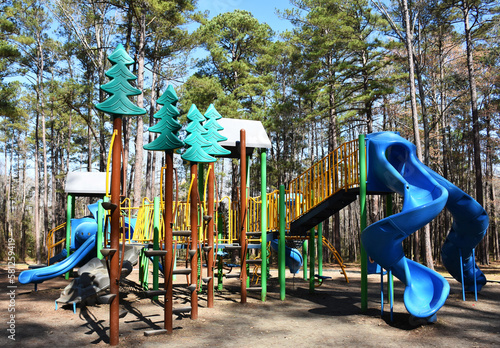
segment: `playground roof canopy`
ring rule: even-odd
[[[86,196],[90,197],[95,196],[104,196],[106,193],[106,172],[68,172],[66,178],[66,183],[65,192],[77,196]],[[108,176],[108,183],[110,183],[110,179]]]
[[[224,157],[235,158],[239,158],[240,129],[244,129],[246,132],[246,143],[247,153],[251,154],[255,148],[263,148],[267,149],[271,148],[271,142],[267,135],[265,128],[260,121],[252,120],[235,119],[227,118],[222,118],[217,121],[225,130],[220,131],[220,134],[228,138],[218,144],[231,151],[231,154]]]

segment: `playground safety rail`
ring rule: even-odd
[[[55,257],[55,248],[59,245],[63,244],[66,240],[66,238],[62,238],[62,239],[56,242],[55,241],[55,235],[57,231],[61,230],[66,228],[66,222],[63,223],[50,230],[49,231],[46,238],[46,243],[48,251],[47,256],[47,265],[50,265],[50,260],[54,255]]]
[[[290,182],[289,186],[287,204],[287,224],[297,219],[311,210],[336,193],[340,191],[359,187],[359,159],[358,157],[359,147],[357,139],[343,144],[316,163],[295,179]]]

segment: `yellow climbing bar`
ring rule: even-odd
[[[58,226],[50,230],[47,235],[46,239],[46,243],[48,251],[47,258],[47,265],[50,265],[50,258],[54,256],[55,256],[55,247],[59,245],[64,243],[66,241],[66,237],[56,242],[55,240],[55,236],[56,232],[62,229],[65,229],[66,225],[66,221]]]
[[[323,244],[327,246],[329,248],[337,262],[341,268],[341,272],[344,276],[347,283],[349,283],[349,281],[348,277],[346,273],[345,266],[343,263],[343,261],[340,255],[333,245],[331,244],[329,240],[324,237],[323,238]]]

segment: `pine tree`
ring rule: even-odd
[[[133,104],[129,97],[141,94],[140,90],[132,86],[129,81],[135,80],[136,76],[129,70],[128,66],[132,65],[134,61],[128,54],[120,43],[114,51],[107,59],[114,65],[105,74],[113,80],[100,87],[111,96],[103,102],[96,105],[97,109],[112,115],[121,115],[128,116],[145,114],[146,110]]]
[[[212,144],[205,150],[209,155],[218,156],[227,155],[231,153],[229,150],[225,149],[217,143],[227,140],[227,137],[222,136],[219,132],[224,129],[217,121],[219,119],[223,117],[219,113],[215,108],[213,104],[210,104],[204,116],[207,120],[203,126],[209,132],[205,135],[205,139],[209,141]]]
[[[182,159],[193,162],[214,162],[217,160],[207,153],[208,148],[212,145],[209,141],[205,139],[205,135],[209,132],[201,125],[207,119],[200,113],[195,104],[193,104],[188,112],[187,116],[189,123],[186,129],[188,135],[185,140],[185,142],[188,146],[188,148],[182,156]]]
[[[181,124],[176,120],[180,113],[175,105],[177,104],[178,98],[173,87],[170,84],[163,95],[157,100],[157,104],[164,105],[154,116],[156,118],[161,120],[157,124],[149,128],[149,132],[160,133],[158,137],[149,144],[144,145],[144,149],[156,151],[163,150],[168,151],[183,147],[184,143],[178,138],[178,132],[181,128]]]

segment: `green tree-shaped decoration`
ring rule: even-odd
[[[216,162],[215,158],[209,155],[206,151],[211,145],[209,141],[205,139],[205,135],[208,133],[202,124],[206,119],[199,111],[193,103],[187,115],[189,123],[186,129],[188,135],[185,140],[185,143],[189,146],[181,158],[187,161],[204,163],[205,162]]]
[[[205,150],[209,155],[216,156],[221,156],[230,154],[231,152],[218,144],[219,143],[228,139],[218,132],[224,129],[217,121],[219,119],[223,117],[219,113],[215,108],[213,104],[210,104],[204,116],[207,120],[203,126],[209,132],[205,135],[205,139],[209,141],[212,144]]]
[[[112,80],[100,87],[111,96],[103,102],[96,105],[96,108],[101,111],[114,115],[141,115],[146,113],[146,110],[135,105],[130,101],[129,97],[141,94],[142,92],[138,89],[132,86],[129,81],[132,81],[138,78],[129,70],[128,66],[132,65],[134,61],[128,54],[122,45],[120,43],[114,51],[107,59],[112,63],[112,67],[105,74]]]
[[[166,90],[156,102],[161,105],[165,105],[153,116],[161,120],[157,124],[149,128],[149,132],[161,133],[158,137],[149,144],[144,145],[144,149],[158,151],[163,150],[168,151],[183,147],[184,143],[178,138],[178,132],[181,128],[181,124],[176,120],[180,113],[179,112],[175,105],[177,104],[178,98],[174,89],[170,84]]]

